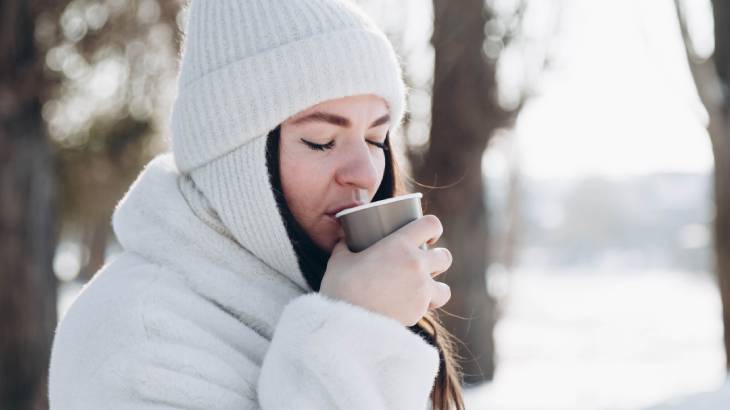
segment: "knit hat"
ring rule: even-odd
[[[177,165],[182,172],[187,172],[263,135],[291,116],[323,101],[360,94],[376,94],[386,99],[393,123],[397,127],[403,116],[405,92],[398,60],[390,42],[368,17],[346,0],[192,0],[184,43],[177,95],[172,114],[172,143]]]
[[[376,94],[386,101],[392,119],[391,136],[402,120],[405,102],[405,90],[397,57],[390,42],[368,17],[346,0],[191,0],[177,94],[172,116],[172,145],[177,166],[182,173],[189,174],[225,226],[240,245],[305,289],[309,288],[298,265],[296,256],[272,191],[271,176],[266,164],[266,135],[288,118],[323,101],[363,94]]]

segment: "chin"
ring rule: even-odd
[[[326,252],[331,253],[338,241],[340,237],[338,230],[333,230],[329,227],[325,227],[317,232],[310,235],[310,237],[317,247]]]
[[[308,234],[310,241],[318,248],[323,251],[330,253],[334,247],[336,243],[337,238],[334,238],[328,235],[321,232],[317,234]]]
[[[317,242],[318,247],[324,251],[328,253],[332,252],[337,242],[337,238],[333,238],[329,240],[326,240],[325,243],[320,242],[322,241]]]

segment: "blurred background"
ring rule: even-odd
[[[453,251],[455,263],[443,277],[454,293],[441,318],[459,339],[468,409],[730,409],[730,384],[727,380],[730,313],[730,4],[721,0],[357,0],[389,35],[400,56],[410,92],[404,135],[396,143],[413,189],[424,193],[426,212],[438,215],[446,226],[442,244]],[[149,159],[168,149],[168,118],[175,90],[179,49],[186,17],[183,0],[0,0],[0,409],[46,409],[47,366],[54,328],[85,283],[120,250],[110,225],[111,212]]]

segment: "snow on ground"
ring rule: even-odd
[[[503,315],[495,331],[497,346],[498,368],[492,383],[465,392],[467,409],[518,410],[537,410],[644,409],[690,394],[720,388],[725,378],[725,359],[722,342],[721,306],[717,289],[711,275],[700,273],[665,272],[602,273],[595,272],[522,270],[489,280],[505,282],[507,289],[501,303]],[[730,409],[730,386],[711,396],[713,400],[719,400],[725,409]],[[721,407],[701,407],[707,410]]]
[[[730,406],[730,378],[728,378],[724,384],[719,389],[671,399],[659,405],[651,407],[649,410],[727,410]]]

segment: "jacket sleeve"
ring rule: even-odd
[[[79,297],[59,326],[54,342],[49,373],[50,410],[86,410],[107,408],[117,410],[192,410],[369,409],[425,409],[438,367],[437,350],[397,321],[344,302],[331,300],[315,293],[295,297],[283,310],[269,342],[253,330],[242,329],[233,318],[206,304],[192,305],[183,311],[180,304],[163,303],[158,292],[151,292],[144,304],[93,292]],[[230,326],[204,326],[205,321],[232,321]]]
[[[296,298],[286,306],[277,325],[272,341],[263,362],[257,388],[259,403],[263,410],[296,409],[403,409],[426,410],[439,365],[439,357],[436,349],[396,320],[348,303],[328,298],[318,293],[312,293]]]

